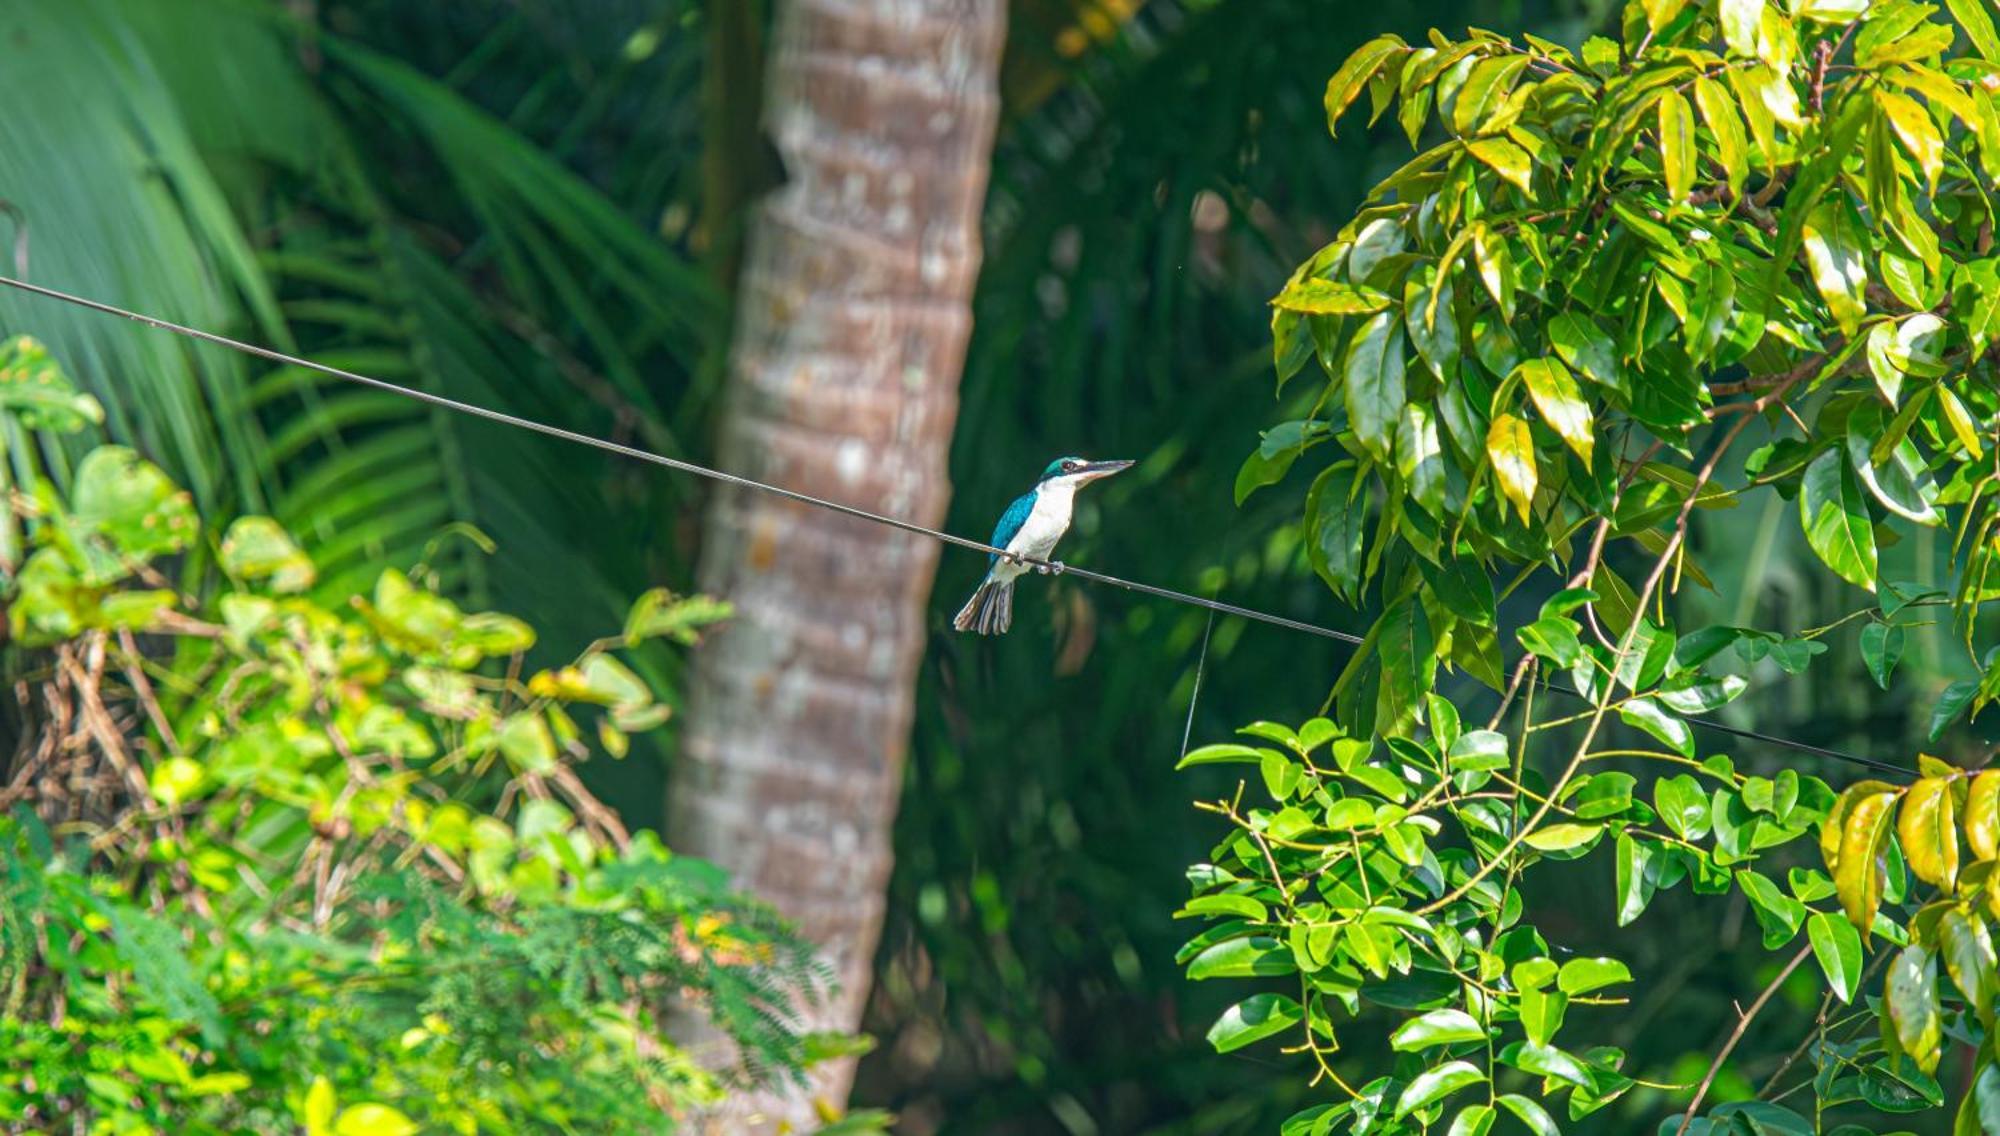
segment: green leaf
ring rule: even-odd
[[[1566,1013],[1568,996],[1560,991],[1542,988],[1530,988],[1521,990],[1519,997],[1519,1011],[1520,1021],[1530,1045],[1547,1046],[1559,1030]]]
[[[1592,1089],[1593,1083],[1588,1071],[1573,1055],[1551,1046],[1515,1041],[1497,1055],[1500,1061],[1532,1074],[1559,1079],[1585,1089]]]
[[[1632,978],[1629,968],[1620,960],[1608,958],[1581,958],[1571,960],[1563,964],[1557,980],[1559,989],[1570,996],[1582,995],[1608,986],[1630,982]]]
[[[1807,921],[1808,938],[1815,957],[1836,995],[1845,1003],[1851,1003],[1858,991],[1863,962],[1863,949],[1859,934],[1852,923],[1827,912],[1814,912]]]
[[[1367,287],[1315,277],[1292,281],[1271,303],[1276,308],[1303,314],[1322,315],[1355,315],[1379,313],[1390,306],[1390,297]]]
[[[310,586],[316,577],[313,564],[278,523],[268,517],[246,516],[232,522],[222,543],[220,562],[225,572],[238,579],[248,581],[269,580],[273,590],[279,592],[299,592]]]
[[[1594,440],[1592,412],[1570,372],[1555,357],[1523,361],[1513,373],[1524,384],[1543,419],[1583,461],[1586,469],[1591,468]]]
[[[1377,646],[1381,669],[1381,696],[1386,712],[1377,724],[1385,736],[1404,732],[1420,711],[1422,696],[1430,690],[1436,667],[1435,642],[1424,605],[1413,596],[1406,596],[1392,603],[1383,613],[1377,625]]]
[[[1337,134],[1337,121],[1375,75],[1390,58],[1409,50],[1407,45],[1399,36],[1385,35],[1365,43],[1351,54],[1329,81],[1324,98],[1324,103],[1330,134]]]
[[[1698,675],[1677,681],[1659,691],[1658,698],[1661,703],[1677,713],[1688,715],[1706,714],[1733,701],[1747,689],[1747,679],[1734,675],[1715,677]]]
[[[1444,458],[1436,425],[1429,407],[1413,401],[1405,406],[1396,437],[1396,467],[1412,497],[1432,515],[1444,518],[1447,484]]]
[[[556,763],[556,749],[554,740],[544,716],[531,710],[510,716],[500,728],[498,738],[499,748],[517,770],[532,773],[547,773],[554,770]]]
[[[1483,1040],[1487,1033],[1470,1015],[1456,1008],[1445,1008],[1432,1011],[1414,1019],[1407,1021],[1392,1034],[1390,1040],[1393,1049],[1400,1052],[1413,1051],[1439,1046]]]
[[[1958,719],[1979,692],[1980,682],[1976,678],[1954,681],[1946,687],[1932,711],[1929,722],[1928,736],[1931,741],[1937,741],[1948,727]]]
[[[1540,851],[1549,852],[1563,851],[1583,846],[1596,839],[1604,829],[1604,825],[1594,824],[1558,823],[1544,826],[1528,834],[1524,839],[1525,844]]]
[[[1803,233],[1804,248],[1815,285],[1842,332],[1850,338],[1855,335],[1866,312],[1864,293],[1867,278],[1863,255],[1867,246],[1865,231],[1843,200],[1829,200],[1821,203],[1805,222]]]
[[[1495,415],[1487,436],[1487,452],[1502,492],[1515,506],[1523,522],[1528,523],[1532,518],[1532,504],[1538,483],[1535,454],[1531,433],[1526,422],[1507,413]]]
[[[1517,187],[1523,195],[1532,195],[1532,160],[1529,154],[1514,142],[1498,137],[1482,137],[1465,142],[1466,148],[1482,163],[1490,168],[1503,179]]]
[[[1763,944],[1766,950],[1776,949],[1794,937],[1809,912],[1804,904],[1779,890],[1772,881],[1751,869],[1745,868],[1736,872],[1736,882],[1750,902],[1763,932]]]
[[[1445,1136],[1488,1136],[1494,1126],[1495,1113],[1491,1105],[1477,1104],[1468,1107],[1457,1114]]]
[[[1673,205],[1687,204],[1697,171],[1698,152],[1695,145],[1693,112],[1686,98],[1677,91],[1670,89],[1662,93],[1657,103],[1658,125],[1661,141],[1661,153],[1669,203]]]
[[[1413,1111],[1441,1100],[1453,1093],[1487,1080],[1486,1074],[1466,1061],[1451,1061],[1421,1074],[1412,1080],[1401,1096],[1395,1110],[1395,1117],[1399,1120]]]
[[[1260,993],[1247,998],[1226,1010],[1205,1035],[1217,1053],[1228,1053],[1242,1048],[1257,1041],[1291,1029],[1303,1020],[1303,1012],[1296,1000],[1273,993]]]
[[[1517,638],[1531,653],[1566,667],[1573,666],[1581,655],[1582,648],[1574,621],[1563,617],[1550,615],[1541,618],[1517,630]]]
[[[1561,1136],[1560,1130],[1552,1118],[1540,1104],[1529,1098],[1516,1094],[1505,1094],[1496,1098],[1496,1103],[1510,1112],[1536,1136]]]
[[[1420,358],[1440,381],[1448,381],[1458,365],[1461,349],[1452,278],[1448,272],[1441,275],[1428,264],[1412,273],[1405,285],[1403,315],[1404,327]]]
[[[1699,840],[1707,834],[1710,827],[1709,798],[1692,775],[1682,774],[1660,779],[1655,786],[1655,807],[1662,819],[1678,836],[1688,840]]]
[[[1938,945],[1948,974],[1963,996],[1966,1003],[1990,1029],[1993,1020],[1996,985],[1996,963],[1995,950],[1984,921],[1960,908],[1947,908],[1941,916],[1938,925]]]
[[[1682,719],[1670,713],[1649,698],[1630,699],[1622,704],[1619,709],[1621,720],[1650,734],[1683,756],[1693,757],[1694,745],[1691,729]]]
[[[1228,763],[1261,764],[1266,754],[1275,754],[1277,751],[1234,743],[1219,743],[1200,747],[1187,753],[1176,765],[1176,770],[1196,765]]]
[[[1659,868],[1654,850],[1621,833],[1616,842],[1616,888],[1619,899],[1617,923],[1621,928],[1636,920],[1650,902],[1657,888]]]
[[[1942,1016],[1936,983],[1935,960],[1929,951],[1919,946],[1903,948],[1891,961],[1885,984],[1885,1003],[1898,1045],[1926,1074],[1935,1071],[1941,1054]]]
[[[1354,498],[1360,476],[1353,462],[1340,462],[1321,473],[1312,484],[1306,500],[1308,561],[1328,587],[1351,603],[1359,598],[1364,564],[1363,553],[1367,519],[1366,501]]]
[[[1870,623],[1860,632],[1860,647],[1864,662],[1872,678],[1884,690],[1889,688],[1891,677],[1904,651],[1906,634],[1902,626],[1883,623]]]
[[[1387,461],[1392,453],[1394,437],[1406,401],[1404,337],[1393,313],[1383,312],[1370,317],[1356,333],[1343,366],[1343,383],[1350,424],[1369,452],[1379,461]]]
[[[1241,978],[1282,975],[1296,973],[1296,967],[1290,950],[1276,938],[1264,934],[1230,939],[1213,944],[1194,957],[1188,964],[1187,975],[1190,980],[1198,981],[1216,978]]]
[[[1269,917],[1267,908],[1263,903],[1247,895],[1235,893],[1217,893],[1197,897],[1191,900],[1176,914],[1176,918],[1204,916],[1239,916],[1255,922],[1265,922]]]
[[[1626,380],[1620,367],[1614,342],[1589,315],[1575,311],[1566,311],[1555,316],[1549,326],[1548,333],[1551,345],[1564,363],[1593,383],[1613,393],[1628,394]]]
[[[1873,592],[1876,586],[1877,548],[1861,485],[1842,448],[1827,449],[1809,464],[1800,491],[1801,518],[1808,542],[1820,559],[1847,581]]]

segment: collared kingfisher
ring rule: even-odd
[[[1012,594],[1016,578],[1030,570],[1026,560],[1046,560],[1071,524],[1074,494],[1080,486],[1129,468],[1133,461],[1093,461],[1071,456],[1051,461],[1035,487],[1012,502],[999,520],[989,544],[1005,550],[1006,555],[990,555],[990,571],[966,605],[958,613],[952,623],[957,630],[989,635],[1007,632],[1011,624]],[[1062,572],[1062,565],[1057,562],[1038,570]]]

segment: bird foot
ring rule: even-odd
[[[1060,576],[1066,569],[1066,565],[1060,561],[1051,561],[1046,563],[1037,565],[1038,572],[1047,575],[1051,574]]]

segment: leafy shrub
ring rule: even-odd
[[[512,1132],[649,1130],[746,1084],[795,1075],[819,1045],[793,1027],[792,1006],[823,988],[824,971],[772,911],[731,892],[717,868],[668,853],[649,832],[633,835],[579,780],[575,766],[599,752],[623,757],[631,733],[659,727],[669,710],[617,653],[650,638],[689,643],[727,608],[658,591],[639,599],[622,631],[590,645],[568,665],[527,673],[533,628],[504,613],[466,611],[431,587],[425,569],[383,571],[369,596],[318,596],[312,558],[270,519],[245,516],[214,535],[166,474],[122,446],[96,446],[70,469],[41,431],[73,431],[100,417],[33,341],[15,338],[0,349],[0,431],[12,508],[0,514],[0,578],[26,726],[0,772],[0,1122],[22,1131],[229,1133],[291,1130],[369,1136],[429,1130]],[[664,1033],[670,1012],[705,1016],[734,1060],[696,1059]]]
[[[1230,824],[1183,913],[1211,923],[1182,953],[1192,978],[1290,977],[1230,1009],[1210,1036],[1220,1050],[1275,1036],[1310,1056],[1331,1100],[1294,1117],[1286,1133],[1487,1133],[1500,1121],[1546,1135],[1603,1107],[1638,1083],[1621,1055],[1569,1021],[1571,1008],[1618,998],[1630,975],[1620,960],[1573,958],[1525,920],[1521,881],[1545,862],[1596,856],[1616,878],[1620,926],[1665,887],[1743,896],[1772,950],[1799,943],[1696,1083],[1661,1133],[1809,1133],[1844,1105],[1901,1113],[1941,1105],[1945,1047],[1963,1045],[1975,1071],[1959,1097],[1957,1132],[2000,1134],[2000,1063],[1994,1060],[1997,776],[1921,757],[1908,787],[1864,780],[1840,793],[1797,767],[1754,776],[1699,744],[1713,716],[1759,683],[1805,673],[1833,635],[1854,634],[1873,678],[1889,687],[1909,631],[1947,606],[1965,649],[1931,716],[1932,741],[2000,697],[2000,653],[1979,642],[1981,606],[2000,596],[2000,410],[1992,360],[2000,298],[1993,195],[2000,172],[2000,39],[1986,0],[1950,0],[1951,24],[1911,0],[1635,0],[1623,7],[1619,36],[1568,47],[1475,31],[1414,46],[1390,35],[1361,47],[1330,80],[1325,105],[1336,122],[1364,96],[1426,148],[1376,188],[1358,217],[1297,271],[1273,304],[1280,387],[1317,360],[1325,374],[1308,417],[1272,428],[1239,477],[1239,498],[1329,450],[1309,489],[1302,529],[1309,562],[1336,595],[1379,614],[1327,701],[1334,718],[1246,728],[1259,744],[1210,745],[1185,760],[1255,765],[1267,802],[1208,802]],[[1772,493],[1796,503],[1801,538],[1830,572],[1869,595],[1836,623],[1815,629],[1675,626],[1666,601],[1724,555],[1691,539],[1695,515]],[[1827,981],[1820,1022],[1751,1101],[1697,1115],[1718,1070],[1784,979],[1811,958]],[[1338,1034],[1366,1001],[1391,1014],[1393,1065],[1355,1083],[1334,1067]],[[1948,548],[1941,577],[1908,584],[1887,574],[1885,550],[1900,539]],[[1501,693],[1483,728],[1436,688],[1452,669]],[[1815,834],[1825,872],[1784,850]]]

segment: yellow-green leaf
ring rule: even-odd
[[[1657,32],[1673,21],[1687,5],[1688,0],[1643,0],[1643,6],[1647,21],[1649,31]]]
[[[1836,891],[1845,914],[1857,928],[1865,931],[1871,926],[1880,902],[1886,868],[1884,857],[1898,794],[1894,792],[1877,792],[1853,800],[1843,819],[1840,849],[1833,872]]]
[[[1732,54],[1753,59],[1757,54],[1757,30],[1765,5],[1764,0],[1720,0],[1718,7],[1723,38]]]
[[[400,1111],[390,1106],[374,1103],[362,1103],[343,1110],[334,1126],[334,1136],[411,1136],[418,1131],[418,1126]]]
[[[1967,794],[1961,824],[1974,859],[1979,861],[1992,860],[2000,855],[2000,771],[1986,770],[1972,778]]]
[[[1459,136],[1470,136],[1479,132],[1493,110],[1511,91],[1520,74],[1530,62],[1530,57],[1523,53],[1484,58],[1474,65],[1459,90],[1452,108],[1452,127]]]
[[[327,1136],[331,1131],[336,1105],[336,1099],[332,1084],[323,1076],[315,1078],[306,1095],[303,1104],[303,1121],[309,1136]]]
[[[1527,422],[1508,413],[1495,415],[1487,436],[1487,451],[1501,490],[1516,507],[1524,523],[1530,522],[1533,497],[1539,484],[1531,432]]]
[[[1697,168],[1697,154],[1692,110],[1686,98],[1677,91],[1670,89],[1662,94],[1657,105],[1658,121],[1663,169],[1670,203],[1677,205],[1686,203],[1692,190]]]
[[[1718,81],[1705,77],[1696,79],[1694,88],[1695,102],[1715,141],[1717,157],[1725,169],[1727,183],[1732,194],[1741,197],[1748,171],[1748,141],[1742,119],[1730,94]]]
[[[1897,1041],[1903,1051],[1926,1073],[1936,1070],[1941,1051],[1942,1019],[1935,979],[1935,961],[1930,952],[1919,946],[1910,946],[1899,952],[1891,962],[1885,982],[1885,1000]]]
[[[1897,824],[1897,836],[1909,867],[1919,878],[1948,892],[1955,887],[1959,864],[1958,835],[1951,781],[1938,777],[1926,777],[1913,784],[1904,798]]]
[[[2000,34],[1996,34],[1994,23],[1985,10],[1986,0],[1946,0],[1947,7],[1958,26],[1965,31],[1980,56],[1990,62],[2000,62]]]
[[[1592,412],[1573,377],[1560,361],[1552,357],[1525,361],[1513,372],[1522,381],[1543,419],[1583,461],[1587,470],[1592,466],[1594,437]]]
[[[1961,446],[1976,460],[1984,455],[1977,426],[1966,407],[1950,389],[1941,384],[1936,388],[1938,402],[1946,420]]]
[[[1830,200],[1820,204],[1806,222],[1803,230],[1804,248],[1816,287],[1844,334],[1852,338],[1866,312],[1864,293],[1867,278],[1863,256],[1866,246],[1865,235],[1849,207],[1841,200]]]
[[[1508,245],[1504,237],[1492,233],[1482,225],[1474,230],[1473,249],[1474,259],[1481,281],[1500,309],[1503,318],[1512,321],[1516,294],[1516,276]]]
[[[1278,309],[1306,314],[1346,315],[1375,313],[1387,308],[1391,302],[1389,296],[1362,286],[1315,277],[1292,282],[1270,303]]]
[[[1528,153],[1514,142],[1498,137],[1486,137],[1471,140],[1466,143],[1467,149],[1480,161],[1516,187],[1524,194],[1531,193],[1531,159]]]
[[[1922,106],[1909,96],[1877,87],[1872,94],[1879,111],[1884,114],[1894,134],[1924,173],[1928,185],[1934,191],[1944,166],[1944,140],[1931,116]]]
[[[1407,44],[1398,36],[1384,35],[1364,44],[1350,55],[1330,80],[1325,93],[1324,102],[1330,133],[1337,133],[1336,122],[1381,68],[1392,57],[1408,50]]]

